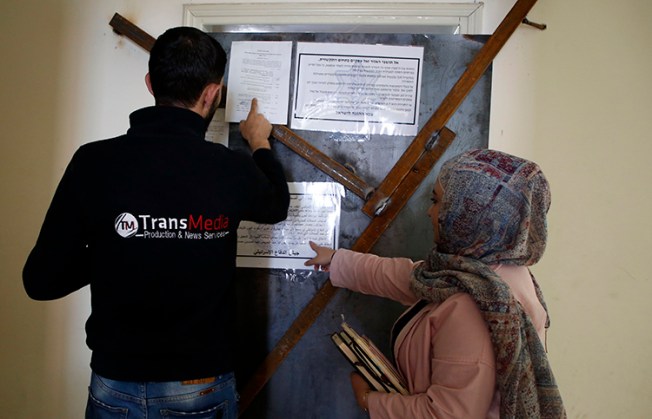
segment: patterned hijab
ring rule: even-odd
[[[542,343],[531,320],[514,297],[509,288],[488,265],[496,263],[529,266],[537,262],[544,252],[546,241],[546,214],[550,205],[549,186],[541,170],[535,163],[494,150],[470,150],[444,163],[438,178],[444,191],[439,200],[439,239],[425,263],[419,265],[413,273],[412,289],[420,298],[439,303],[455,293],[466,292],[472,297],[481,311],[489,328],[496,359],[497,384],[501,397],[500,418],[565,418],[566,413]],[[546,307],[539,285],[533,279],[539,301]]]

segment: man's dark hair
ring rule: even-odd
[[[226,63],[226,54],[223,48],[214,38],[198,29],[190,27],[177,27],[168,30],[158,37],[150,51],[149,66],[150,82],[157,105],[169,105],[189,107],[195,105],[205,87],[210,83],[219,83],[224,75]]]

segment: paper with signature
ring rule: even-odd
[[[229,65],[226,105],[226,122],[238,122],[246,118],[253,98],[258,98],[258,110],[273,124],[287,125],[288,116],[289,90],[292,47],[292,41],[234,41],[231,46]]]

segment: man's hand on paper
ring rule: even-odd
[[[240,122],[240,131],[243,137],[247,142],[252,151],[262,148],[271,149],[269,138],[272,129],[272,125],[263,114],[258,113],[258,107],[257,98],[252,98],[251,107],[246,119],[241,121]]]
[[[317,245],[314,241],[309,241],[309,245],[316,253],[315,257],[309,260],[304,263],[305,266],[314,266],[314,270],[319,270],[328,271],[331,262],[334,255],[336,251],[331,248]]]

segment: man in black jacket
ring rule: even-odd
[[[206,411],[206,417],[237,418],[237,402],[231,345],[234,323],[233,289],[238,225],[242,219],[272,224],[286,219],[290,199],[282,167],[272,154],[269,139],[272,125],[258,112],[255,98],[247,119],[239,124],[241,133],[253,152],[250,156],[204,140],[205,131],[221,99],[226,53],[215,39],[195,28],[181,27],[168,30],[158,38],[151,51],[146,83],[157,105],[132,112],[128,133],[115,138],[82,145],[72,158],[55,193],[38,238],[23,271],[23,283],[29,296],[40,301],[60,298],[89,284],[91,288],[91,314],[86,324],[87,343],[92,352],[92,374],[86,418],[98,418],[109,412],[119,412],[125,416],[155,418]]]

